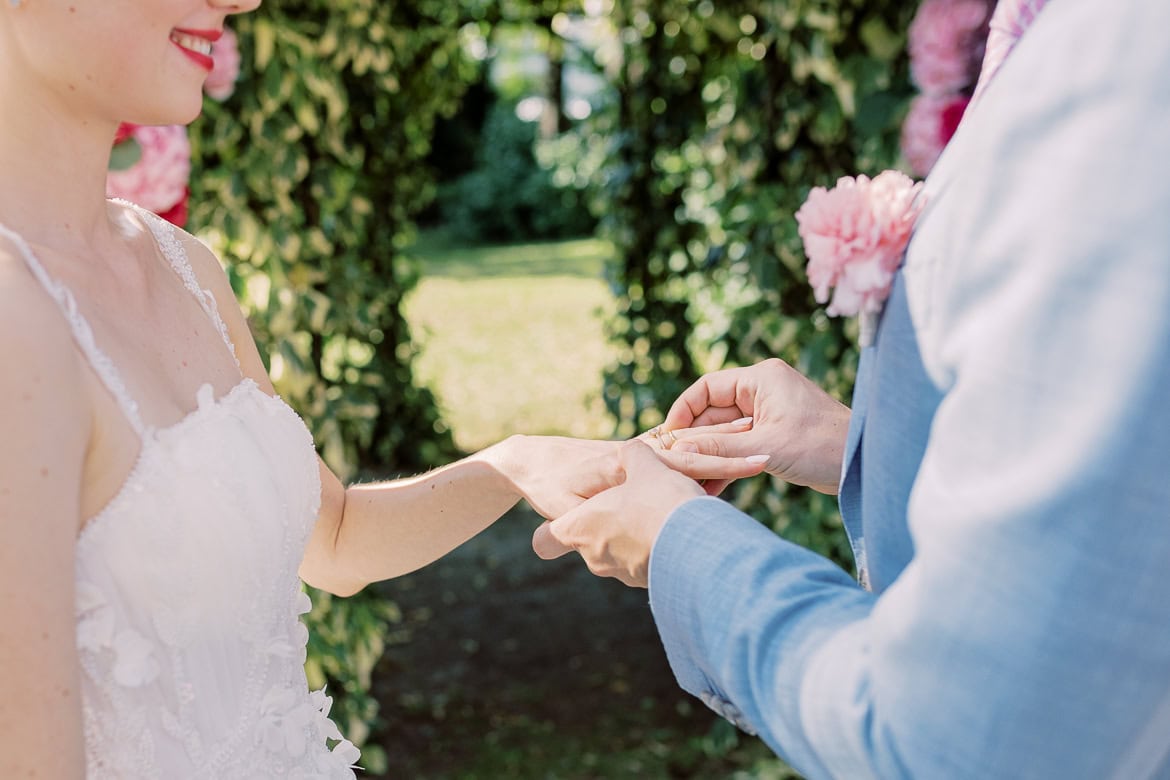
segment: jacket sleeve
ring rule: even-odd
[[[1170,146],[1170,49],[1158,40],[1170,24],[1170,5],[1131,1],[1060,0],[1049,5],[980,100],[936,170],[951,170],[909,250],[942,254],[933,276],[915,294],[928,295],[930,314],[918,335],[926,369],[943,393],[911,494],[907,519],[915,557],[879,597],[865,592],[834,564],[779,538],[717,499],[695,499],[676,510],[656,541],[650,568],[650,603],[679,684],[759,735],[798,770],[813,778],[1170,777],[1170,606],[1164,573],[1170,560]]]

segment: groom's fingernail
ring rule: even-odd
[[[745,459],[748,463],[753,464],[757,464],[766,463],[769,459],[769,455],[759,454],[746,457]]]
[[[753,422],[753,417],[748,416],[735,420],[730,424],[737,426],[744,426],[748,425]]]

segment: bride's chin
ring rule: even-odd
[[[179,125],[186,125],[192,123],[202,113],[203,107],[203,92],[200,90],[197,101],[194,101],[191,105],[182,107],[176,107],[175,111],[171,112],[171,119],[164,124]]]
[[[160,112],[142,115],[140,119],[126,119],[129,123],[142,126],[167,126],[178,125],[185,126],[191,124],[202,112],[202,104],[198,108],[187,111],[174,111]]]
[[[125,120],[133,124],[148,126],[188,125],[198,118],[203,109],[203,94],[201,89],[197,94],[197,99],[186,100],[181,104],[175,101],[165,104],[156,104],[152,110],[142,112],[138,118],[129,118]]]

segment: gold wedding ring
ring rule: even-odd
[[[647,433],[655,438],[662,449],[670,449],[673,443],[677,443],[678,439],[672,431],[663,431],[662,426],[660,425],[650,429]],[[665,438],[669,436],[669,441]]]
[[[653,437],[661,448],[665,449],[666,446],[663,440],[661,426],[655,426],[648,430],[647,434]]]

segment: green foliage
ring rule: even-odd
[[[875,0],[614,0],[613,16],[623,43],[612,106],[580,133],[547,144],[561,165],[552,173],[558,185],[593,182],[594,211],[619,254],[609,273],[620,306],[612,331],[622,353],[607,381],[606,400],[627,434],[648,426],[701,371],[780,355],[842,398],[848,398],[855,362],[851,325],[828,319],[810,296],[793,215],[810,187],[847,174],[874,173],[896,162],[897,129],[908,96],[903,36],[914,4]],[[553,0],[289,0],[237,19],[245,70],[236,95],[225,105],[212,104],[192,133],[196,175],[192,183],[191,224],[224,258],[279,391],[306,418],[328,463],[345,478],[372,468],[382,472],[413,471],[448,460],[455,452],[428,391],[417,386],[410,368],[416,349],[401,312],[402,299],[415,283],[418,269],[403,251],[415,237],[413,219],[435,196],[434,176],[426,164],[436,118],[454,111],[463,92],[480,74],[460,48],[461,30],[520,20],[542,25],[571,5]],[[366,689],[385,625],[397,619],[394,607],[371,594],[335,601],[316,594],[308,674],[339,697],[333,713],[359,739],[377,709]],[[744,486],[737,502],[795,539],[844,561],[848,556],[832,499],[761,480]],[[369,749],[362,761],[376,772],[382,757]],[[519,194],[515,176],[495,173]],[[505,149],[503,141],[485,145],[485,153]]]
[[[429,392],[414,383],[411,362],[415,349],[399,306],[418,273],[402,250],[412,241],[414,216],[433,198],[433,178],[425,163],[436,116],[453,110],[476,71],[459,46],[462,6],[437,0],[287,0],[233,20],[240,37],[243,71],[236,93],[226,104],[208,104],[206,115],[192,128],[195,178],[192,182],[191,226],[223,256],[279,393],[306,418],[326,460],[344,479],[363,471],[411,472],[449,460],[455,451]],[[322,593],[309,620],[313,636],[308,667],[313,678],[339,696],[333,711],[347,732],[361,738],[377,707],[367,691],[369,671],[380,652],[380,637],[394,607],[365,592],[357,597],[332,602]],[[362,763],[375,770],[381,758],[370,749]]]
[[[324,687],[335,700],[331,715],[347,738],[360,746],[364,743],[378,719],[378,703],[370,693],[372,672],[383,654],[387,626],[401,621],[402,615],[394,602],[374,594],[337,601],[329,593],[315,592],[313,611],[305,617],[310,629],[305,670],[310,688],[316,690]],[[361,766],[371,772],[383,771],[386,760],[379,747],[363,747]]]
[[[657,423],[674,397],[701,372],[778,355],[799,368],[839,398],[849,400],[856,362],[852,324],[828,319],[813,299],[803,271],[804,261],[793,215],[812,186],[830,184],[839,176],[876,172],[896,164],[899,126],[909,95],[903,37],[915,4],[886,0],[730,0],[615,0],[615,17],[624,47],[616,108],[593,128],[608,138],[608,158],[595,175],[604,229],[622,256],[612,271],[622,310],[613,332],[626,351],[608,378],[607,399],[627,434]],[[834,500],[763,479],[740,489],[737,503],[787,535],[845,563],[849,558]]]
[[[583,193],[571,187],[558,188],[554,185],[552,173],[538,163],[534,150],[537,138],[537,124],[519,119],[513,104],[498,101],[489,109],[476,155],[476,168],[442,189],[439,200],[445,228],[464,243],[541,240],[581,236],[591,233],[596,223],[584,203]]]
[[[458,8],[442,2],[332,2],[303,0],[266,6],[238,22],[246,70],[236,93],[225,106],[210,105],[194,139],[198,180],[194,182],[192,222],[227,258],[233,283],[251,318],[279,391],[309,420],[328,463],[346,477],[365,465],[393,472],[441,463],[450,452],[428,392],[414,387],[410,370],[411,339],[399,309],[403,295],[414,283],[417,269],[401,250],[413,239],[413,218],[433,197],[432,175],[424,163],[436,114],[452,111],[476,68],[464,61],[458,38]]]

